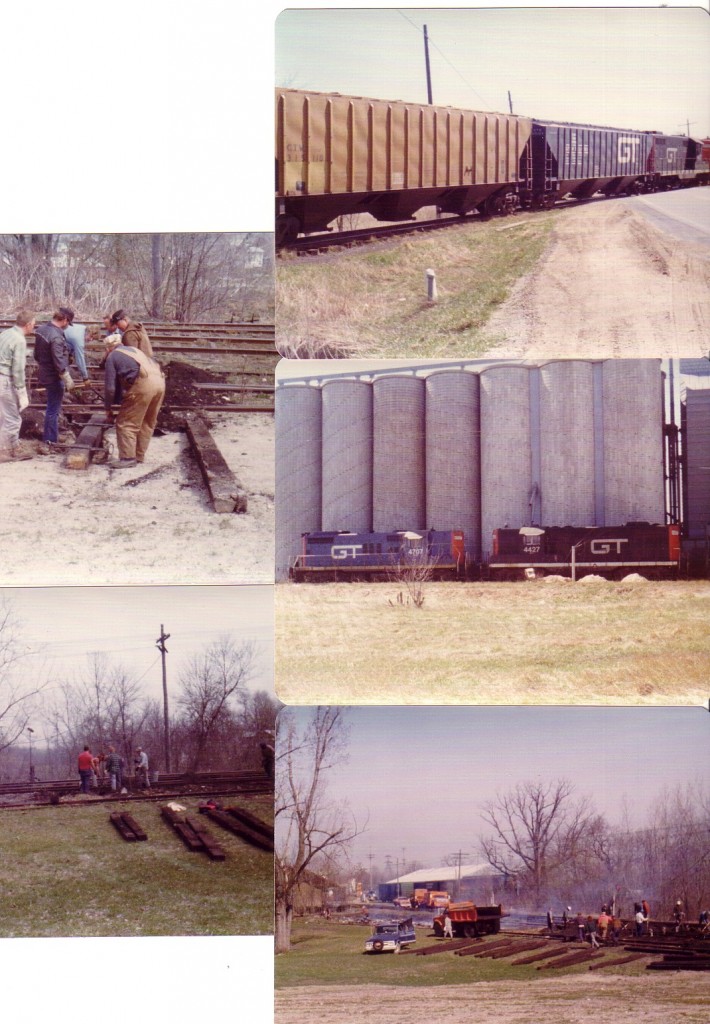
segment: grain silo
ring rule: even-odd
[[[323,383],[322,394],[322,530],[349,530],[355,532],[370,532],[372,528],[372,458],[373,436],[372,411],[372,388],[368,382],[354,379],[334,379]]]
[[[621,525],[631,521],[642,521],[659,524],[665,523],[665,498],[663,449],[663,382],[658,359],[608,359],[602,364],[601,389],[603,439],[597,439],[602,444],[604,467],[604,522],[598,525]]]
[[[710,450],[710,373],[707,377],[687,376],[682,379],[681,394],[681,408],[685,473],[683,487],[686,535],[690,540],[705,541],[710,537]]]
[[[301,550],[301,533],[321,530],[321,393],[318,388],[305,384],[291,384],[277,387],[275,395],[275,484],[276,580],[287,579],[289,567]]]
[[[421,378],[394,374],[377,378],[373,384],[373,531],[389,532],[400,530],[417,530],[426,528],[425,488],[425,383]]]
[[[504,364],[487,368],[480,373],[481,445],[481,508],[482,552],[485,560],[490,556],[493,532],[497,528],[515,528],[539,521],[540,482],[538,474],[534,473],[531,437],[531,404],[530,371],[526,366]]]
[[[533,443],[539,428],[541,508],[540,522],[547,526],[586,526],[595,524],[594,423],[593,406],[593,365],[590,361],[572,360],[558,360],[544,364],[537,370],[531,370],[531,378],[539,379],[539,427],[534,422],[532,427]]]
[[[481,509],[480,486],[480,382],[476,374],[460,369],[434,371],[426,379],[426,527],[438,530],[463,529],[468,561],[478,561],[480,557],[480,525]]]

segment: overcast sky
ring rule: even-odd
[[[710,18],[701,8],[675,9],[546,9],[435,10],[287,10],[278,17],[276,31],[276,82],[278,86],[427,103],[423,26],[428,30],[433,99],[434,104],[507,112],[509,90],[515,113],[540,118],[675,133],[685,132],[689,120],[691,134],[710,133],[710,77],[707,70],[710,47]]]
[[[346,709],[350,732],[348,762],[328,772],[328,794],[336,803],[347,803],[359,824],[366,824],[366,832],[353,843],[353,861],[367,865],[369,852],[383,869],[387,853],[395,859],[418,860],[425,866],[439,866],[443,857],[460,849],[470,854],[463,863],[481,862],[477,843],[486,827],[479,816],[482,803],[524,781],[570,779],[578,796],[588,795],[612,825],[620,822],[625,800],[635,828],[645,824],[654,801],[664,789],[707,778],[710,767],[710,715],[705,708],[645,708],[529,707],[367,707]],[[293,712],[304,722],[310,714],[308,708]]]
[[[17,588],[0,589],[0,599],[9,605],[19,625],[19,637],[35,653],[21,665],[21,673],[51,680],[47,695],[60,682],[85,674],[91,652],[104,652],[113,664],[123,664],[141,683],[145,696],[162,700],[162,670],[160,653],[155,643],[163,625],[170,638],[166,643],[168,692],[177,695],[180,674],[193,655],[226,634],[237,642],[253,641],[256,649],[254,676],[247,686],[251,690],[265,689],[273,693],[273,587],[266,586]]]

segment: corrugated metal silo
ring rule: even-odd
[[[602,369],[603,440],[604,464],[604,523],[599,525],[621,525],[631,521],[646,521],[652,523],[665,523],[663,413],[663,398],[660,359],[610,359],[603,362]]]
[[[370,532],[372,528],[372,388],[368,382],[356,380],[331,380],[324,383],[322,390],[322,529]]]
[[[539,370],[540,394],[540,411],[539,422],[540,446],[541,523],[547,526],[586,526],[595,524],[593,367],[591,362],[578,360],[559,360],[542,365]]]
[[[426,527],[438,530],[463,529],[467,555],[472,562],[480,559],[480,526],[481,508],[480,485],[480,386],[478,376],[470,372],[454,369],[437,371],[426,378]]]
[[[321,530],[321,393],[319,388],[302,384],[277,387],[275,395],[275,484],[276,580],[287,579],[289,566],[301,550],[301,533]]]
[[[710,522],[710,377],[684,378],[681,394],[685,465],[684,488],[685,510],[685,520],[688,538],[698,540],[705,540]]]
[[[425,385],[423,380],[412,376],[391,375],[378,378],[373,383],[373,531],[417,530],[426,528],[425,487]]]
[[[525,366],[504,365],[485,369],[480,375],[481,425],[481,501],[482,551],[484,560],[490,555],[493,529],[506,527],[515,528],[532,523],[533,509],[539,496],[533,485],[539,486],[539,480],[533,481],[531,431],[530,370]]]

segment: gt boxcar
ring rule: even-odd
[[[436,577],[457,577],[465,573],[464,535],[462,531],[430,531],[426,532],[404,531],[384,533],[321,532],[303,534],[302,539],[302,551],[292,565],[290,575],[295,580],[328,580],[383,575],[405,568],[428,567]]]
[[[532,574],[553,574],[583,576],[593,573],[616,579],[635,571],[650,577],[669,577],[677,574],[680,560],[680,526],[653,525],[646,523],[630,523],[620,527],[524,527],[520,529],[498,529],[494,531],[492,555],[488,567],[492,579],[519,579]]]

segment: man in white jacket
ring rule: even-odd
[[[21,413],[29,404],[26,386],[26,337],[35,330],[35,315],[22,310],[17,314],[15,325],[0,334],[0,462],[18,461],[32,458],[32,452],[21,445],[19,438],[21,423]]]

